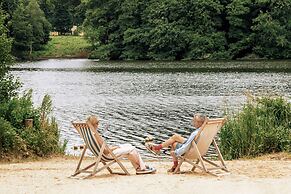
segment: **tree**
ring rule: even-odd
[[[2,10],[0,8],[0,103],[8,100],[12,97],[16,95],[16,91],[17,89],[20,85],[18,81],[14,79],[14,77],[8,72],[12,61],[11,51],[12,45],[12,41],[11,39],[7,37],[7,30],[4,25],[4,21],[6,16],[4,15]]]
[[[51,27],[51,25],[46,18],[43,11],[41,10],[37,0],[30,0],[30,1],[27,7],[26,6],[26,11],[28,15],[28,20],[32,27],[32,32],[33,36],[32,41],[32,48],[36,50],[38,50],[40,49],[42,45],[46,44],[49,40],[49,34]]]
[[[11,56],[11,46],[12,40],[7,37],[7,30],[4,25],[5,16],[2,10],[0,8],[0,46],[1,51],[0,54],[0,59],[1,69],[7,69],[2,67],[6,67],[9,62],[11,62],[12,57]],[[1,75],[3,75],[3,71],[1,71]]]
[[[73,25],[73,19],[71,14],[69,11],[68,7],[67,7],[65,2],[61,1],[56,1],[55,4],[55,11],[53,23],[54,30],[63,34],[70,32],[71,29]]]
[[[201,0],[197,1],[189,0],[152,0],[148,1],[142,0],[127,0],[119,1],[115,0],[101,1],[88,0],[87,5],[88,8],[84,25],[87,36],[93,44],[94,52],[94,57],[100,58],[111,59],[175,59],[177,60],[186,58],[190,59],[205,58],[228,58],[228,53],[226,50],[227,44],[224,32],[221,32],[222,26],[222,20],[220,17],[223,7],[218,0]],[[201,43],[204,44],[197,44],[197,41]]]
[[[13,45],[13,51],[14,55],[18,57],[22,57],[26,55],[29,50],[32,50],[33,38],[33,31],[32,26],[29,21],[28,18],[28,14],[25,9],[26,8],[23,2],[20,2],[17,8],[14,13],[13,13],[11,22],[12,34],[13,40],[14,38]]]
[[[280,1],[272,0],[234,0],[227,5],[227,19],[229,20],[230,28],[228,33],[229,49],[233,59],[240,58],[252,53],[256,54],[261,57],[274,58],[290,58],[290,34],[291,9],[290,0],[278,0]]]
[[[121,12],[118,18],[118,22],[122,30],[123,36],[123,41],[124,49],[122,49],[122,53],[120,58],[137,60],[138,59],[143,59],[141,60],[149,59],[148,52],[149,46],[148,42],[149,42],[149,35],[148,30],[144,25],[146,22],[144,16],[143,18],[143,13],[148,1],[144,0],[126,0],[122,3]]]
[[[291,22],[290,24],[291,18],[291,1],[281,1],[272,0],[259,2],[260,7],[268,7],[267,11],[260,11],[259,15],[253,20],[253,24],[251,28],[253,31],[253,36],[255,41],[253,49],[255,53],[261,57],[281,59],[282,58],[291,58]]]
[[[118,0],[100,1],[96,2],[92,0],[89,0],[87,4],[88,8],[86,15],[86,20],[84,21],[84,25],[87,37],[93,44],[94,50],[93,55],[98,58],[109,59],[119,59],[121,55],[123,47],[123,34],[118,21],[119,16],[122,12],[121,11],[121,6],[123,1]]]
[[[31,0],[26,6],[24,2],[20,2],[17,8],[12,17],[11,24],[12,22],[12,35],[14,39],[13,46],[14,50],[14,54],[18,57],[26,57],[27,55],[31,55],[32,51],[41,49],[42,45],[46,44],[49,40],[49,34],[51,27],[50,23],[47,21],[43,12],[40,8],[37,0]]]
[[[45,16],[50,23],[52,24],[54,20],[54,16],[55,6],[54,0],[39,0],[39,5],[42,11],[44,12]]]
[[[0,6],[0,10],[1,8],[3,12],[4,11],[7,15],[8,14],[6,19],[11,19],[11,17],[14,11],[16,10],[17,6],[19,0],[1,0]]]
[[[76,0],[76,2],[72,8],[71,12],[73,13],[73,24],[79,26],[81,26],[83,23],[85,19],[86,11],[86,1],[88,0]]]
[[[251,28],[253,19],[258,15],[259,11],[259,7],[251,0],[234,0],[229,4],[227,6],[227,17],[230,26],[228,34],[229,39],[229,47],[230,53],[233,59],[244,57],[244,56],[253,52],[253,40]]]
[[[217,32],[221,25],[219,16],[223,8],[219,2],[215,0],[203,0],[198,1],[188,0],[173,0],[169,1],[165,0],[160,0],[156,1],[150,1],[144,14],[147,19],[148,26],[150,27],[149,34],[150,38],[149,39],[150,42],[149,55],[156,59],[181,59],[185,58],[192,59],[217,58],[223,58],[228,56],[224,52],[226,43],[224,33]],[[198,45],[197,42],[201,42]]]

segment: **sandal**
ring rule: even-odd
[[[156,155],[159,155],[160,154],[160,150],[153,149],[155,148],[153,147],[157,145],[151,142],[146,142],[145,145],[146,148],[152,153]]]
[[[146,166],[146,168],[142,170],[138,168],[137,170],[136,168],[136,175],[150,174],[154,174],[156,171],[156,169],[152,167]]]

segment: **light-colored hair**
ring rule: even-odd
[[[194,119],[198,119],[200,121],[198,122],[204,123],[205,119],[206,121],[206,116],[205,115],[200,113],[196,113],[193,117]]]
[[[87,118],[87,122],[88,122],[93,125],[100,123],[99,122],[99,118],[96,116],[92,115]]]

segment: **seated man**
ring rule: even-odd
[[[194,130],[188,138],[188,139],[183,138],[180,134],[175,134],[167,140],[160,144],[159,145],[151,143],[146,143],[146,146],[148,150],[156,154],[159,154],[162,148],[171,147],[171,155],[173,159],[173,164],[172,168],[167,171],[170,172],[174,172],[176,168],[178,165],[178,160],[177,156],[180,156],[184,154],[191,147],[191,143],[199,132],[200,128],[206,119],[206,116],[205,116],[201,114],[195,114],[192,121],[193,127],[194,125]]]
[[[129,159],[133,166],[136,170],[136,174],[148,174],[157,172],[155,168],[152,168],[146,165],[145,164],[140,155],[135,147],[130,144],[121,144],[116,146],[111,146],[109,147],[112,152],[116,155],[119,156],[123,155]],[[99,119],[95,116],[90,116],[87,120],[87,124],[92,128],[96,129],[97,131],[99,123]],[[100,139],[96,139],[101,146],[103,144],[103,140],[101,137]],[[110,154],[108,150],[104,150],[105,155],[106,154]]]

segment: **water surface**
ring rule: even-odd
[[[244,92],[248,90],[256,94],[275,93],[291,97],[291,91],[290,85],[291,79],[291,61],[251,61],[219,62],[103,62],[79,59],[67,60],[53,60],[49,60],[17,64],[13,69],[13,74],[17,75],[24,84],[22,90],[32,88],[34,92],[34,102],[39,105],[44,95],[49,94],[53,98],[54,113],[59,123],[62,139],[69,139],[67,153],[73,154],[72,146],[83,143],[71,125],[71,121],[85,119],[90,115],[99,115],[101,122],[101,129],[108,125],[108,131],[103,134],[110,144],[131,143],[137,147],[144,155],[149,155],[145,150],[142,142],[145,137],[149,135],[155,136],[157,142],[164,140],[173,133],[179,133],[187,137],[191,131],[191,118],[195,112],[205,113],[210,117],[222,117],[226,107],[232,110],[238,110],[246,100]]]

